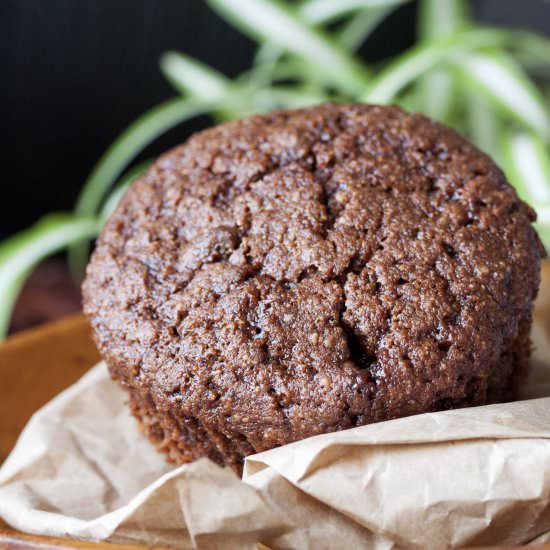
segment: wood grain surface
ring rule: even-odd
[[[144,547],[131,546],[89,542],[38,536],[22,534],[13,530],[0,520],[0,550],[28,550],[71,549],[106,550],[143,550]],[[152,550],[169,550],[158,547],[148,547]]]
[[[56,395],[79,379],[100,358],[90,338],[89,328],[82,315],[74,315],[63,320],[13,336],[0,346],[0,463],[5,459],[27,421],[35,411]],[[15,531],[0,520],[0,549],[35,549],[42,550],[64,548],[103,550],[135,550],[139,547],[68,540],[22,534]],[[550,336],[550,262],[544,262],[542,273],[542,284],[534,315]],[[537,547],[550,550],[550,544]]]
[[[75,315],[53,323],[15,335],[0,346],[0,463],[4,461],[21,431],[33,413],[60,392],[75,382],[93,365],[98,361],[99,356],[90,338],[88,325],[82,315]]]
[[[4,460],[14,445],[19,434],[33,413],[60,392],[75,382],[92,366],[99,360],[99,356],[91,340],[87,323],[82,315],[74,315],[57,322],[18,334],[8,339],[0,348],[0,464]],[[38,549],[42,550],[62,548],[105,550],[134,550],[139,547],[78,541],[22,534],[13,530],[0,519],[0,549]]]

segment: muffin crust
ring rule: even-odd
[[[410,115],[395,107],[327,104],[307,109],[257,116],[207,129],[160,158],[143,178],[134,183],[103,231],[93,255],[83,289],[85,310],[92,324],[95,340],[113,375],[129,393],[131,408],[152,440],[178,464],[205,456],[240,471],[244,456],[313,435],[418,413],[509,400],[528,363],[532,303],[538,289],[541,245],[531,224],[535,213],[519,199],[494,162],[453,131],[422,116]]]

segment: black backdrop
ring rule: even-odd
[[[160,53],[169,49],[185,51],[231,76],[247,68],[253,52],[253,44],[224,23],[200,0],[0,0],[0,143],[1,151],[0,238],[25,227],[49,210],[70,209],[85,177],[101,153],[124,127],[143,111],[174,94],[158,71],[157,64]],[[550,33],[550,4],[544,0],[476,0],[473,6],[479,19],[527,27]],[[402,50],[414,41],[414,5],[410,4],[398,10],[368,42],[361,52],[367,59],[376,60]],[[190,132],[204,126],[207,121],[197,120],[169,134],[154,144],[146,154],[155,154],[185,138]]]

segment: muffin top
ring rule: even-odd
[[[530,318],[531,306],[538,287],[541,247],[532,225],[535,213],[523,203],[492,161],[455,132],[420,115],[412,115],[394,107],[328,104],[302,110],[281,111],[224,124],[202,132],[160,158],[143,177],[133,184],[102,233],[89,266],[84,289],[85,310],[93,325],[95,339],[114,376],[129,388],[149,393],[157,409],[213,427],[226,437],[240,437],[256,451],[318,433],[419,412],[451,407],[474,393],[484,403],[492,390],[492,370],[518,337],[521,323]]]

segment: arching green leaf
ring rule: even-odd
[[[3,242],[0,248],[0,340],[4,338],[7,332],[11,312],[16,299],[27,274],[41,261],[48,256],[69,246],[68,245],[95,237],[100,229],[101,221],[97,219],[74,216],[70,214],[53,214],[44,218],[35,225]]]

